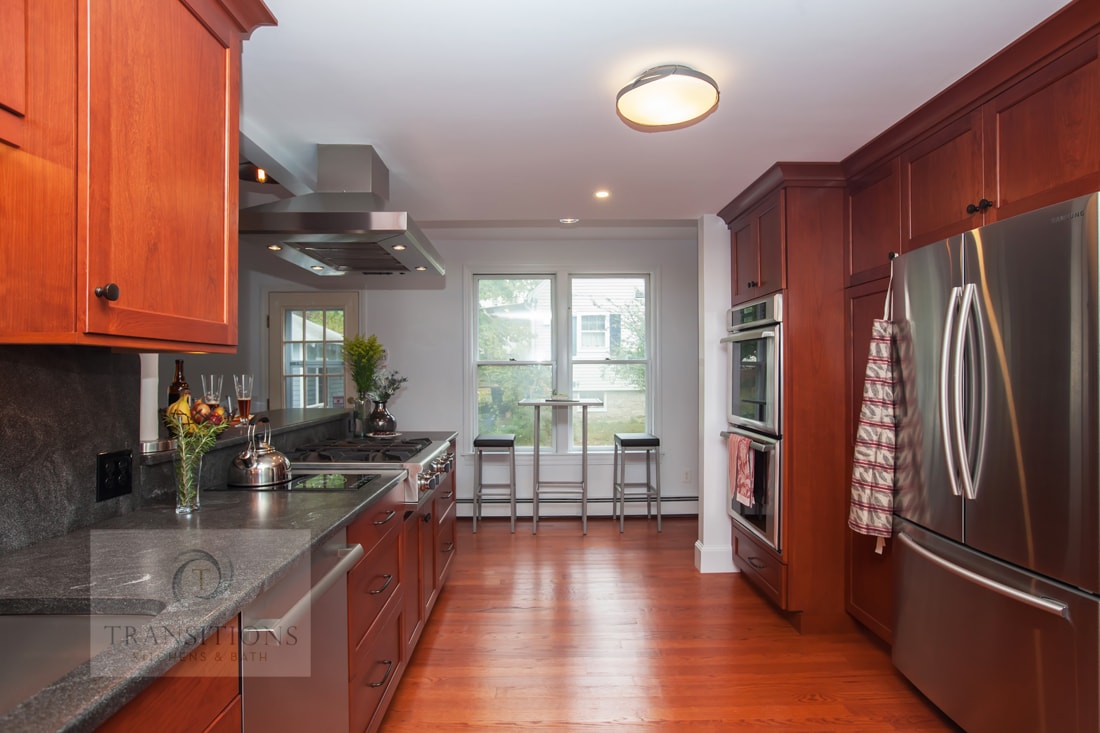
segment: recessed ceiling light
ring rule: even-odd
[[[416,271],[421,272],[426,271],[427,268],[424,266],[416,266],[415,269]]]
[[[597,190],[594,194],[595,198],[602,199],[609,198],[610,192],[606,190]]]
[[[325,268],[321,265],[314,265],[310,267],[312,268],[311,269],[315,271],[321,271]]]
[[[563,224],[574,224],[579,222],[579,218],[566,217],[561,219],[560,217],[559,222]]]
[[[393,246],[393,250],[398,251],[403,251],[406,249],[406,245],[401,244],[397,244]]]
[[[271,251],[276,252],[281,251],[282,247],[278,244],[271,244],[266,247]]]

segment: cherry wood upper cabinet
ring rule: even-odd
[[[38,0],[27,4],[27,113],[33,117],[20,148],[0,147],[0,197],[13,202],[13,216],[0,218],[0,237],[6,245],[8,275],[0,290],[8,307],[0,316],[0,341],[20,343],[70,343],[165,351],[234,351],[237,337],[237,163],[241,43],[256,26],[275,22],[260,0],[155,0],[130,4]]]
[[[743,302],[781,290],[784,286],[784,250],[782,238],[782,192],[777,192],[749,212],[730,224],[731,236],[731,305]]]
[[[0,142],[15,146],[21,145],[23,134],[23,121],[26,111],[26,4],[29,0],[0,0]]]
[[[901,231],[902,205],[900,163],[897,157],[869,172],[849,179],[846,198],[845,249],[846,277],[849,285],[886,276],[889,271],[889,256],[891,252],[900,253],[906,250],[902,245]]]
[[[986,195],[995,205],[986,214],[986,222],[1001,219],[1100,189],[1100,39],[1093,37],[1018,83],[983,107]]]
[[[937,241],[980,225],[985,206],[982,201],[987,200],[983,176],[982,113],[980,109],[962,117],[904,152],[900,159],[903,172],[903,196],[907,203],[908,223],[904,245],[906,251]]]

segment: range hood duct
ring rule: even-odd
[[[281,247],[275,254],[319,276],[337,276],[360,273],[368,275],[391,274],[440,277],[446,272],[441,257],[407,212],[388,210],[389,172],[371,145],[323,145],[318,145],[318,174],[317,191],[239,210],[239,233],[250,240]]]

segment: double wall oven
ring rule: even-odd
[[[723,437],[733,436],[747,445],[752,468],[752,500],[748,504],[738,500],[732,490],[727,498],[727,511],[733,519],[778,552],[782,550],[781,525],[781,468],[782,462],[783,294],[777,293],[730,309],[727,313],[727,336],[722,339],[727,348],[726,392],[725,405],[728,427]],[[730,451],[734,450],[735,441],[730,441]]]

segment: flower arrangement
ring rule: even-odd
[[[230,420],[224,408],[219,405],[211,406],[198,399],[192,405],[190,393],[185,393],[167,409],[164,419],[170,435],[176,440],[175,472],[177,496],[176,512],[182,514],[197,511],[199,507],[199,478],[202,456],[213,447],[219,434],[229,427]]]
[[[396,370],[392,372],[387,369],[383,369],[376,376],[374,387],[370,394],[373,399],[379,402],[388,402],[402,387],[407,382],[408,378],[400,375]]]
[[[376,376],[379,369],[383,367],[386,357],[386,351],[379,342],[376,336],[372,334],[369,338],[364,338],[361,334],[345,341],[342,349],[345,362],[350,366],[352,378],[356,386],[359,396],[363,398],[374,389]]]

